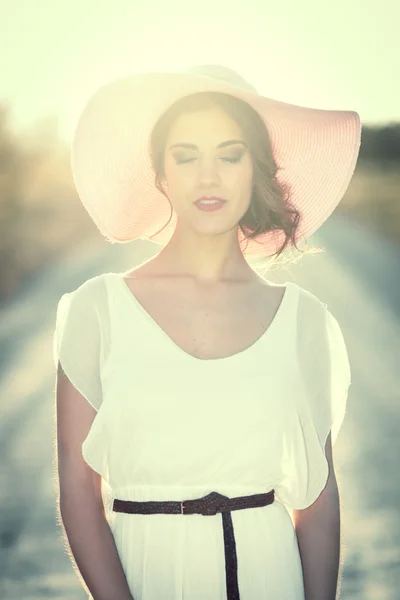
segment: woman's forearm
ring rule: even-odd
[[[340,559],[340,506],[338,489],[335,482],[326,487],[318,499],[308,509],[294,511],[295,530],[297,535],[303,571],[306,600],[336,600],[337,596]]]
[[[62,521],[75,562],[81,576],[94,600],[133,600],[120,560],[113,536],[103,509],[94,499],[88,490],[76,486],[69,492],[65,492],[59,497],[60,513]]]

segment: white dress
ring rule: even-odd
[[[54,339],[54,363],[59,361],[71,382],[98,412],[82,447],[83,458],[102,478],[102,491],[108,520],[134,600],[227,600],[222,513],[211,516],[171,514],[127,514],[112,511],[113,499],[144,501],[182,500],[202,497],[213,491],[232,497],[276,491],[274,504],[231,512],[236,544],[240,600],[305,600],[301,562],[291,510],[309,507],[325,487],[329,469],[323,448],[330,430],[334,444],[345,414],[348,389],[351,383],[349,362],[343,335],[336,319],[319,299],[296,283],[287,282],[283,300],[268,330],[248,348],[227,358],[204,360],[193,357],[175,344],[139,303],[119,273],[107,273],[89,279],[72,292],[64,294],[59,301]]]

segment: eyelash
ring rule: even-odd
[[[230,163],[236,163],[240,161],[242,157],[229,158],[226,157],[221,159],[223,160]],[[179,164],[184,164],[189,163],[197,159],[193,158],[192,159],[182,160],[176,159],[176,163]]]

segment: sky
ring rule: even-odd
[[[363,123],[381,125],[400,120],[400,5],[398,0],[254,0],[203,0],[199,3],[179,0],[53,0],[0,0],[0,101],[10,104],[12,125],[19,131],[28,131],[39,123],[57,122],[60,137],[68,142],[72,137],[75,124],[84,105],[97,88],[115,78],[135,72],[177,70],[203,64],[222,64],[237,71],[263,95],[294,104],[318,108],[357,111]]]

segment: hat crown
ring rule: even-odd
[[[190,74],[195,74],[215,79],[229,83],[229,84],[249,92],[257,94],[257,90],[254,87],[235,71],[227,67],[220,65],[198,65],[185,70],[184,72]]]

